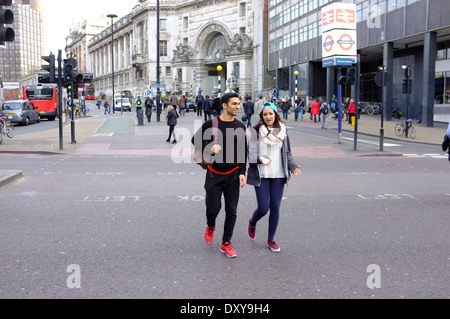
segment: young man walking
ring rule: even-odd
[[[230,244],[237,216],[237,208],[239,199],[240,189],[246,185],[246,169],[247,153],[246,128],[243,123],[235,119],[238,114],[240,107],[239,95],[235,93],[226,93],[221,99],[222,113],[218,118],[207,120],[195,134],[192,141],[197,151],[202,151],[204,158],[209,164],[206,174],[205,183],[206,196],[205,200],[206,208],[207,227],[205,233],[205,239],[207,243],[212,243],[216,226],[216,219],[222,207],[221,199],[223,194],[225,206],[225,221],[221,247],[221,251],[229,257],[237,257],[236,253]]]

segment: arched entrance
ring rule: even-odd
[[[223,25],[219,22],[213,22],[206,25],[200,31],[196,37],[194,42],[198,52],[197,62],[194,66],[196,77],[197,87],[201,88],[203,95],[209,95],[211,96],[218,92],[219,86],[219,72],[216,68],[220,65],[223,69],[220,73],[220,92],[223,93],[226,89],[227,67],[227,60],[226,56],[229,43],[231,39],[231,33],[226,26]]]

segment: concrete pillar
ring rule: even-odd
[[[437,52],[436,37],[436,32],[426,32],[424,40],[424,48],[423,79],[423,86],[422,109],[422,119],[423,123],[425,123],[427,127],[432,127],[434,124],[434,104],[435,82],[435,60]]]
[[[326,97],[327,101],[329,105],[331,105],[330,102],[333,95],[334,94],[336,94],[335,90],[336,84],[336,80],[335,69],[334,67],[331,67],[327,68],[327,78]]]

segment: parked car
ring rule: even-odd
[[[31,123],[40,123],[40,116],[32,102],[27,100],[12,100],[3,102],[1,110],[1,115],[3,119],[12,123],[16,123],[20,124],[27,125]]]
[[[122,106],[123,110],[124,111],[130,111],[131,113],[131,104],[129,99],[124,97],[120,97],[120,96],[115,98],[114,109],[116,111],[120,111]]]

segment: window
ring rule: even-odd
[[[299,11],[299,15],[301,16],[307,13],[308,11],[308,2],[305,0],[300,3]]]
[[[163,56],[167,56],[167,52],[168,50],[167,45],[167,41],[165,40],[161,40],[160,43],[160,54],[158,54],[162,57]]]
[[[299,34],[299,41],[300,43],[306,41],[307,39],[307,27],[305,26],[301,28],[300,27]]]
[[[308,39],[312,39],[318,36],[319,32],[319,24],[316,20],[316,22],[312,23],[309,25],[308,26]]]
[[[165,73],[167,75],[171,75],[171,66],[166,66],[165,69],[166,70]]]
[[[160,19],[160,31],[167,31],[167,19]]]
[[[188,21],[188,17],[183,17],[183,29],[188,29],[189,25]]]
[[[450,102],[450,72],[440,72],[435,74],[435,103],[438,104],[449,104]]]
[[[241,17],[245,17],[246,15],[246,2],[241,2],[243,3],[239,3],[239,16]]]

